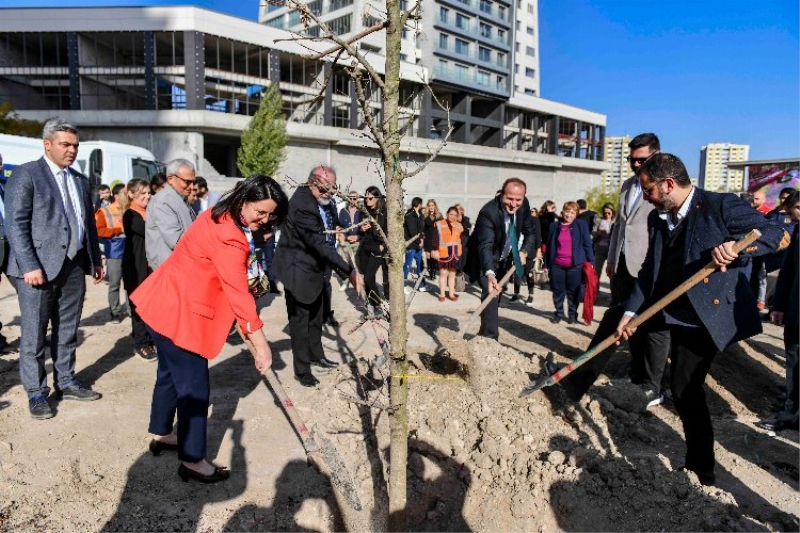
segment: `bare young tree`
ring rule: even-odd
[[[401,164],[401,139],[400,62],[401,40],[404,27],[415,32],[421,11],[421,0],[416,0],[409,10],[401,11],[401,0],[385,0],[383,13],[371,13],[382,18],[379,22],[348,38],[338,37],[303,1],[287,0],[280,3],[298,11],[306,30],[315,26],[319,28],[318,35],[297,34],[290,40],[323,42],[332,45],[321,52],[311,52],[303,57],[309,60],[327,60],[335,64],[346,61],[345,69],[353,82],[357,98],[367,130],[364,134],[376,145],[380,160],[378,168],[385,186],[387,211],[387,233],[384,237],[389,269],[389,299],[390,321],[389,328],[390,380],[389,413],[390,435],[390,458],[388,488],[389,506],[386,528],[390,531],[404,531],[406,527],[408,433],[407,384],[408,362],[406,357],[407,333],[407,311],[405,303],[403,265],[407,243],[404,238],[403,223],[404,216],[403,181],[420,173],[441,152],[453,128],[448,123],[448,130],[427,159],[413,169],[405,169]],[[370,34],[385,29],[385,63],[383,76],[378,72],[357,46],[358,41]],[[382,98],[381,110],[376,110],[371,101],[372,87],[380,87]],[[419,80],[428,91],[427,80]],[[331,83],[329,78],[323,84]]]

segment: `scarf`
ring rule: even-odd
[[[141,215],[142,218],[146,221],[147,219],[146,208],[144,208],[135,203],[130,203],[129,208]]]

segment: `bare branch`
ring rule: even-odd
[[[375,142],[378,146],[382,154],[386,152],[383,135],[380,128],[374,123],[373,111],[364,89],[361,72],[356,65],[352,65],[348,72],[353,80],[356,91],[357,98],[364,114],[364,118]]]
[[[439,154],[446,145],[453,130],[453,127],[450,118],[450,110],[440,101],[427,83],[425,83],[426,89],[430,91],[433,98],[438,106],[447,112],[447,116],[448,130],[443,138],[432,154],[420,165],[412,171],[406,172],[404,174],[404,179],[416,176],[424,170],[433,160],[437,158]]]
[[[363,30],[357,34],[341,42],[350,45],[372,33],[379,31],[387,27],[389,21],[384,21]],[[335,52],[340,51],[344,48],[344,44],[338,44],[325,51],[306,57],[310,60],[315,61]],[[325,39],[330,39],[327,35]]]
[[[421,0],[417,0],[412,8],[401,15],[400,24],[401,28],[406,26],[408,20],[419,20],[421,17]]]

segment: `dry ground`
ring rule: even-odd
[[[679,422],[670,401],[643,414],[637,393],[626,381],[626,351],[614,357],[605,375],[580,404],[570,404],[556,386],[520,399],[517,392],[539,373],[543,357],[551,351],[556,361],[566,361],[583,352],[595,327],[549,324],[550,292],[537,290],[533,309],[503,301],[500,344],[478,338],[469,344],[474,363],[472,384],[430,373],[423,364],[449,330],[454,332],[479,301],[473,289],[457,302],[440,303],[429,294],[418,294],[411,309],[409,348],[412,364],[410,387],[409,529],[424,531],[798,531],[800,504],[798,493],[798,432],[787,431],[770,437],[753,424],[773,411],[783,377],[780,329],[767,324],[762,335],[735,346],[717,358],[706,384],[717,438],[718,487],[701,487],[694,476],[677,471],[685,451]],[[80,331],[77,378],[105,395],[99,402],[56,404],[57,417],[43,422],[28,418],[26,397],[19,383],[17,354],[0,356],[0,531],[333,531],[345,527],[327,479],[306,463],[304,450],[270,390],[261,381],[241,343],[228,344],[211,366],[212,398],[208,440],[210,457],[232,469],[230,481],[212,486],[181,482],[176,474],[178,462],[174,455],[151,456],[147,451],[147,422],[156,366],[132,356],[129,320],[117,325],[108,321],[104,285],[89,288]],[[388,444],[385,388],[367,394],[367,402],[359,402],[358,377],[379,351],[370,325],[349,333],[359,316],[341,292],[333,291],[340,329],[326,329],[324,343],[330,359],[359,362],[319,376],[323,384],[317,389],[303,389],[293,380],[284,300],[264,301],[263,315],[275,357],[274,369],[307,423],[328,436],[349,468],[365,510],[358,516],[368,524],[386,507],[384,485]],[[10,341],[19,337],[19,311],[15,295],[5,279],[0,286],[0,317]]]

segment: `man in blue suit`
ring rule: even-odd
[[[671,362],[671,388],[675,405],[683,425],[687,446],[684,469],[694,471],[703,485],[716,484],[713,429],[702,386],[715,355],[733,343],[762,332],[755,300],[744,267],[750,258],[772,252],[788,244],[789,234],[767,221],[747,203],[733,194],[708,192],[693,186],[683,163],[674,155],[659,152],[644,163],[639,174],[643,197],[656,207],[648,216],[649,249],[643,266],[617,331],[626,340],[635,330],[626,326],[635,314],[643,310],[713,261],[720,268],[669,305],[655,317],[650,327],[663,333],[669,339]],[[758,229],[762,235],[756,242],[738,254],[733,251],[733,243],[753,229]]]

